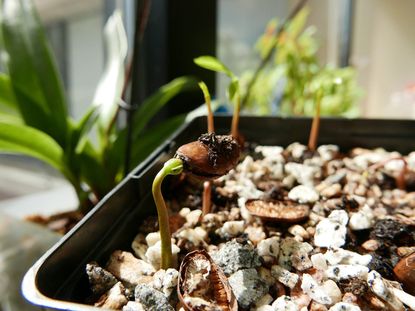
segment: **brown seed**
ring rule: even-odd
[[[199,310],[200,306],[192,307],[192,302],[197,300],[199,305],[202,299],[206,302],[205,309],[218,309],[226,311],[234,311],[238,310],[237,301],[223,272],[213,261],[207,252],[203,250],[196,250],[186,255],[181,264],[179,272],[179,278],[177,288],[179,299],[186,310]]]
[[[415,252],[401,259],[397,264],[394,269],[394,272],[397,279],[403,284],[404,288],[407,292],[411,294],[415,294]]]
[[[239,160],[240,148],[235,139],[228,135],[216,135],[213,133],[201,135],[198,140],[181,146],[177,151],[175,157],[180,158],[184,163],[185,170],[198,178],[204,180],[209,180],[217,178],[228,173],[231,169],[235,167]]]
[[[299,222],[305,219],[309,216],[310,211],[308,206],[303,204],[299,204],[291,201],[274,201],[252,200],[248,200],[246,203],[246,207],[251,214],[260,218],[264,220],[277,222],[290,223],[294,223]]]

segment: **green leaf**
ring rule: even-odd
[[[67,135],[67,111],[62,84],[43,29],[36,14],[33,4],[30,0],[4,0],[1,12],[1,27],[5,49],[9,56],[8,65],[8,70],[22,116],[28,125],[44,131],[56,140],[61,146],[65,146]]]
[[[107,57],[107,61],[104,73],[97,87],[93,101],[93,105],[98,106],[100,111],[99,120],[99,131],[102,137],[106,135],[109,131],[108,127],[111,125],[112,120],[116,114],[118,105],[121,98],[125,77],[124,63],[127,53],[127,39],[122,20],[120,11],[115,11],[106,24],[104,31],[105,45]]]
[[[231,82],[228,87],[228,95],[230,100],[232,101],[236,93],[239,92],[239,80],[237,78],[233,78]]]
[[[18,105],[15,97],[13,91],[10,79],[6,74],[0,73],[0,112],[16,115],[18,115]]]
[[[212,56],[201,56],[194,59],[194,63],[203,68],[213,71],[226,74],[228,77],[233,78],[235,76],[232,71],[216,58]]]
[[[106,169],[102,163],[101,163],[99,154],[95,150],[92,145],[88,140],[82,140],[76,151],[76,159],[79,163],[81,180],[88,184],[91,189],[98,197],[98,199],[102,198],[114,185]]]
[[[143,130],[154,115],[166,104],[174,97],[180,93],[185,91],[194,90],[197,86],[197,82],[194,78],[190,77],[180,77],[173,80],[167,84],[163,86],[151,96],[146,99],[136,112],[134,116],[133,127],[133,136],[135,137],[139,135]]]
[[[21,154],[33,157],[43,161],[49,164],[58,170],[72,182],[75,180],[66,167],[63,159],[64,155],[63,149],[48,135],[34,128],[23,125],[7,123],[0,120],[0,152],[5,153]]]

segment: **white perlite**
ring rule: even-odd
[[[314,268],[318,270],[324,271],[328,268],[326,260],[324,254],[320,253],[318,253],[311,256],[311,260]]]
[[[340,302],[338,303],[337,303],[328,310],[331,311],[361,311],[360,307],[356,305],[349,303],[344,302]]]
[[[358,265],[367,266],[370,262],[372,260],[372,256],[368,254],[362,255],[359,254],[351,251],[342,249],[343,248],[340,248],[336,249],[328,250],[324,255],[324,257],[330,265],[344,264],[349,265]]]
[[[294,301],[292,301],[291,297],[283,295],[276,299],[272,304],[274,311],[297,311],[299,310],[297,305],[296,305]]]
[[[319,167],[306,165],[297,163],[290,162],[286,164],[285,165],[285,171],[290,175],[294,176],[298,183],[304,185],[313,186],[314,184],[314,179],[321,174],[321,170]]]
[[[149,247],[146,253],[146,257],[148,261],[149,262],[150,262],[155,269],[159,269],[161,265],[161,241],[157,241],[154,245]],[[173,265],[177,265],[177,255],[180,251],[180,248],[176,245],[172,243],[171,248],[172,246],[173,264]]]
[[[160,291],[168,298],[169,298],[172,293],[176,288],[178,280],[178,271],[174,269],[170,268],[166,270],[163,269],[159,270],[154,274],[152,284],[151,282],[152,287]]]
[[[181,231],[177,234],[177,238],[180,239],[184,239],[193,243],[196,247],[203,244],[204,242],[207,238],[207,232],[201,227],[197,227],[193,229],[191,228],[187,228]]]
[[[366,204],[356,213],[352,213],[349,222],[349,227],[353,230],[359,230],[368,229],[372,227],[374,225],[375,221],[375,217],[373,212],[371,208]]]
[[[244,223],[246,223],[242,220],[240,221],[228,221],[224,223],[222,227],[217,230],[217,232],[220,236],[225,237],[235,237],[243,233],[244,231]]]
[[[159,241],[160,241],[160,233],[158,232],[152,232],[148,234],[147,235],[145,238],[146,241],[148,246],[150,247],[154,245]]]
[[[381,275],[377,272],[372,270],[367,276],[367,283],[370,289],[379,297],[384,300],[395,310],[404,310],[404,307],[402,303],[396,296],[389,286],[385,283]]]
[[[273,265],[271,269],[271,273],[278,281],[292,289],[297,283],[299,279],[299,278],[298,274],[289,272],[289,271],[277,265]]]
[[[309,243],[303,242],[299,242],[292,238],[286,238],[281,241],[280,250],[278,260],[278,264],[282,267],[289,270],[292,268],[292,258],[295,254],[295,256],[301,256],[303,255],[308,257],[308,253],[309,253],[314,249]]]
[[[282,152],[284,151],[284,148],[280,146],[258,146],[256,147],[255,148],[255,152],[260,153],[266,158],[272,158],[270,159],[278,158],[278,160],[280,155],[283,162]]]
[[[324,160],[322,161],[328,161],[333,160],[339,151],[339,147],[336,145],[328,144],[330,145],[322,145],[317,148],[317,151],[322,159]]]
[[[258,255],[262,257],[269,256],[276,258],[278,258],[280,244],[279,243],[279,238],[275,237],[273,237],[260,241],[258,245],[257,246],[257,251]]]
[[[361,279],[365,279],[369,270],[366,266],[358,265],[336,265],[332,266],[329,266],[327,270],[325,272],[325,276],[328,278],[333,279],[337,281],[345,279],[348,279],[356,277]]]
[[[314,238],[314,245],[322,247],[340,247],[344,245],[346,237],[347,230],[346,226],[348,221],[348,216],[346,211],[342,210],[335,210],[330,213],[329,217],[322,220],[317,224],[316,228],[316,232]]]
[[[309,295],[312,299],[321,304],[328,305],[332,304],[332,300],[330,296],[325,292],[324,288],[320,286],[312,276],[308,274],[303,274],[302,279],[301,288],[304,292],[305,294]]]
[[[186,216],[185,215],[186,221],[189,225],[189,226],[194,227],[199,222],[202,212],[202,211],[198,209],[190,211]]]
[[[316,202],[319,198],[319,196],[317,192],[312,187],[303,185],[299,185],[290,190],[290,191],[288,195],[289,199],[305,204],[308,203],[312,203]]]

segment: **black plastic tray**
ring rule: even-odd
[[[156,213],[151,194],[151,182],[164,161],[173,155],[178,146],[196,139],[200,134],[206,131],[206,117],[198,117],[180,128],[161,146],[114,189],[79,223],[43,256],[39,259],[27,273],[22,284],[23,295],[32,303],[54,309],[77,310],[98,310],[93,307],[82,303],[89,292],[87,279],[84,272],[85,264],[92,260],[104,263],[114,249],[129,249],[143,216]],[[382,147],[388,150],[396,150],[406,154],[415,150],[415,121],[406,120],[342,119],[322,119],[318,144],[336,143],[344,151],[356,146],[369,148]],[[266,145],[280,145],[285,146],[295,141],[307,143],[311,120],[269,117],[241,117],[240,130],[248,141]],[[215,126],[218,133],[229,133],[231,118],[226,116],[215,117]]]

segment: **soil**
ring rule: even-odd
[[[86,270],[93,292],[89,300],[97,306],[127,310],[244,310],[272,311],[287,310],[403,310],[415,308],[414,286],[414,267],[403,264],[415,250],[415,194],[413,184],[415,173],[415,152],[405,156],[381,149],[371,150],[356,148],[344,154],[334,145],[321,146],[313,153],[305,146],[295,143],[287,147],[248,146],[237,167],[224,176],[212,182],[212,212],[202,216],[201,205],[202,185],[188,179],[172,184],[168,204],[171,216],[172,248],[175,264],[170,270],[160,270],[160,245],[156,218],[150,217],[144,221],[129,250],[116,250],[103,267],[91,262]],[[217,141],[210,136],[202,136],[198,142],[209,145],[211,165],[216,164]],[[402,175],[405,182],[402,190]]]

